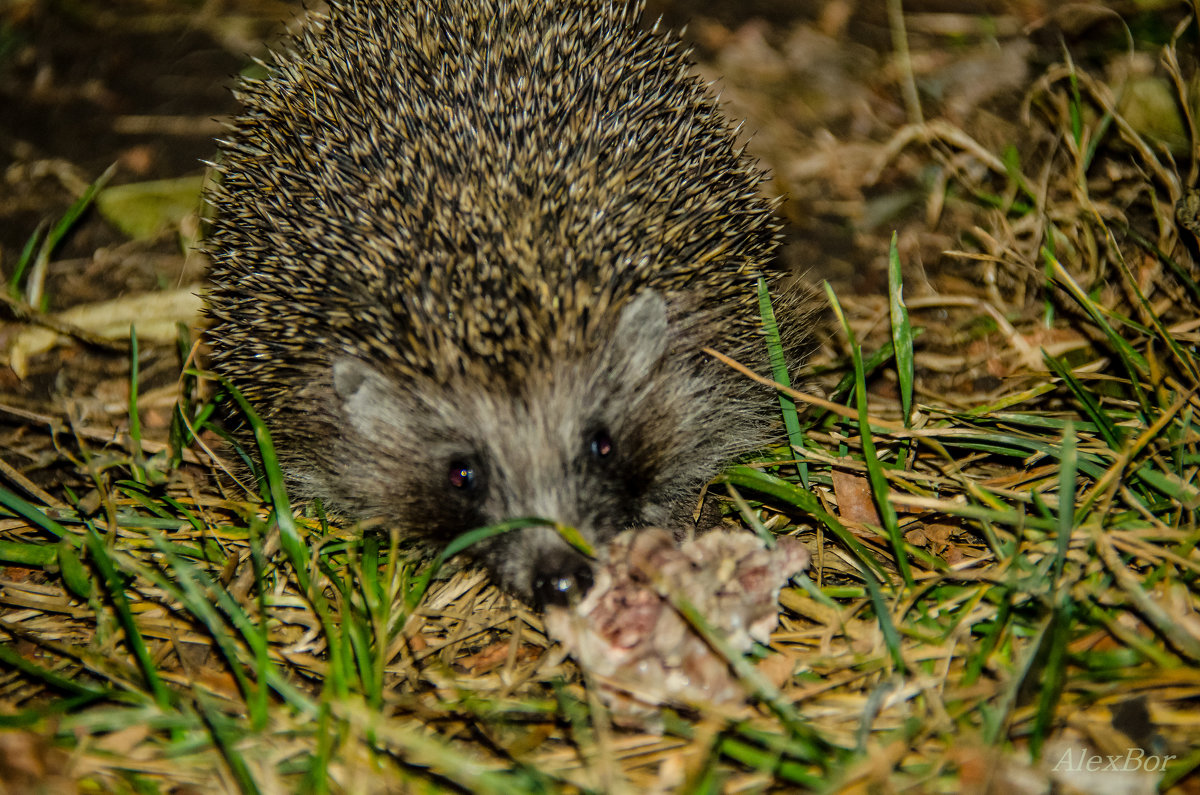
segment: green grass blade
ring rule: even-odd
[[[341,698],[350,693],[349,680],[345,677],[352,664],[352,651],[320,588],[314,588],[309,566],[309,550],[299,534],[286,489],[285,481],[273,441],[266,426],[250,404],[226,377],[217,377],[238,405],[250,425],[261,456],[263,475],[267,481],[268,491],[273,508],[272,515],[280,534],[280,544],[291,565],[302,591],[310,601],[324,628],[329,649],[329,668],[325,683]]]
[[[673,589],[664,587],[658,589],[666,596],[671,605],[724,660],[753,695],[769,707],[793,736],[804,736],[811,742],[820,743],[820,739],[804,723],[792,705],[774,685],[743,655],[733,648],[692,603]]]
[[[249,709],[250,725],[256,730],[266,725],[266,701],[260,694],[265,692],[269,661],[267,657],[268,643],[265,632],[251,622],[230,594],[203,572],[185,560],[161,534],[152,531],[150,538],[176,576],[172,579],[151,577],[206,628],[227,662],[227,668],[243,694]],[[257,671],[257,684],[252,683],[245,673],[243,657],[233,642],[234,636],[230,631],[231,622],[261,665]],[[221,616],[221,610],[231,618],[228,622]]]
[[[9,295],[17,299],[21,294],[20,286],[30,265],[34,263],[48,263],[50,257],[67,234],[86,210],[90,207],[99,192],[111,178],[118,164],[114,163],[107,168],[82,194],[50,229],[39,247],[36,244],[41,228],[30,238],[23,249],[13,273],[10,277],[8,287]],[[35,258],[32,253],[36,247],[37,253]],[[39,312],[44,307],[37,306]]]
[[[117,692],[109,689],[96,689],[79,684],[75,681],[59,675],[36,664],[17,653],[13,647],[8,645],[0,645],[0,661],[14,671],[18,670],[30,675],[63,692],[93,700],[112,698]]]
[[[9,278],[7,289],[9,296],[14,299],[20,299],[21,295],[20,285],[25,274],[32,262],[48,226],[47,222],[43,220],[27,240],[19,255],[13,271]]]
[[[864,372],[870,374],[882,367],[885,363],[894,359],[894,344],[890,341],[864,360]],[[830,392],[828,399],[833,402],[843,402],[854,390],[856,382],[856,376],[853,370],[841,378],[836,385]]]
[[[775,498],[786,504],[794,506],[822,522],[855,556],[867,568],[872,569],[885,581],[890,579],[888,572],[869,550],[860,543],[849,530],[844,527],[838,519],[824,510],[817,498],[807,491],[781,478],[748,466],[736,466],[728,469],[717,482],[727,482]]]
[[[291,562],[302,589],[306,593],[310,592],[311,577],[309,572],[307,551],[300,537],[292,512],[290,501],[276,450],[268,429],[251,405],[227,378],[217,377],[240,408],[251,428],[262,459],[263,473],[268,485],[268,491],[273,509],[273,515],[279,529],[281,546]],[[310,598],[319,599],[318,594],[309,594]]]
[[[21,712],[5,713],[0,714],[0,729],[21,729],[35,727],[57,720],[59,715],[69,715],[76,714],[85,708],[90,706],[100,699],[87,695],[78,695],[55,700]],[[5,662],[4,658],[0,656],[0,662]]]
[[[1115,258],[1128,289],[1133,295],[1145,318],[1153,330],[1155,339],[1170,351],[1173,358],[1193,385],[1200,377],[1200,368],[1193,357],[1194,347],[1190,353],[1164,325],[1155,308],[1147,298],[1125,259],[1120,253],[1120,248],[1112,240]],[[1112,235],[1109,231],[1107,235],[1111,241]]]
[[[1049,621],[1049,631],[1042,636],[1044,647],[1038,649],[1038,656],[1044,660],[1038,679],[1038,699],[1030,739],[1030,749],[1035,759],[1040,758],[1042,747],[1055,722],[1056,712],[1066,680],[1067,646],[1074,617],[1073,604],[1069,598],[1064,598],[1054,610]]]
[[[773,378],[777,383],[790,387],[791,381],[776,318],[765,279],[759,277],[757,286],[760,316],[762,320]],[[780,390],[777,394],[789,443],[793,450],[803,449],[804,440],[794,399]],[[801,460],[797,465],[802,485],[808,487],[808,478],[807,463]]]
[[[879,582],[890,581],[891,577],[879,561],[833,516],[824,510],[813,494],[780,478],[750,467],[739,466],[728,469],[718,482],[726,482],[772,496],[799,508],[820,521],[848,548],[863,565],[858,567],[877,614],[877,619],[889,650],[898,669],[905,670],[900,644],[900,636],[894,624]]]
[[[886,532],[891,542],[899,571],[906,585],[911,588],[914,582],[896,512],[889,498],[889,488],[874,443],[869,422],[866,389],[866,378],[862,356],[853,332],[830,285],[826,281],[825,288],[832,307],[850,343],[855,370],[856,383],[855,400],[864,461],[875,500]]]
[[[1120,450],[1123,442],[1122,435],[1101,408],[1093,392],[1085,388],[1068,368],[1052,356],[1043,350],[1043,359],[1051,371],[1060,378],[1080,403],[1088,417],[1090,417],[1110,448],[1115,451]]]
[[[159,707],[165,709],[170,704],[171,694],[160,677],[134,617],[117,568],[100,536],[93,528],[89,527],[85,540],[90,559],[100,572],[113,605],[119,622],[125,633],[126,642],[140,669],[147,685]]]
[[[1200,282],[1194,279],[1186,267],[1157,247],[1154,242],[1140,233],[1134,227],[1122,226],[1121,230],[1146,251],[1154,255],[1158,262],[1168,268],[1173,276],[1185,289],[1194,303],[1200,306]]]
[[[83,599],[89,599],[93,593],[94,583],[90,574],[80,559],[78,552],[72,544],[65,540],[60,540],[56,546],[60,574],[68,590]]]
[[[538,518],[520,518],[472,530],[461,534],[451,541],[447,546],[415,579],[412,587],[406,597],[406,606],[409,611],[413,610],[420,602],[428,588],[430,583],[445,561],[475,544],[492,537],[524,527],[555,524]]]
[[[991,588],[1000,592],[997,614],[983,633],[983,637],[967,659],[962,683],[964,687],[969,687],[976,682],[986,667],[991,656],[996,649],[1008,628],[1012,610],[1012,601],[1010,589],[1001,586]]]
[[[1058,504],[1058,533],[1056,553],[1054,562],[1053,581],[1056,588],[1063,589],[1062,576],[1072,533],[1076,525],[1074,508],[1076,501],[1077,446],[1074,428],[1068,423],[1063,438],[1060,468]]]
[[[0,540],[0,564],[35,567],[43,568],[53,563],[57,557],[56,547],[51,545],[14,542]]]
[[[984,720],[983,741],[990,746],[998,741],[1010,717],[1024,683],[1030,678],[1038,660],[1038,652],[1044,644],[1046,634],[1050,630],[1053,616],[1046,618],[1036,630],[1023,654],[1023,659],[1017,670],[1013,672],[1005,684],[1000,698],[994,709]]]
[[[79,538],[65,529],[57,522],[51,519],[36,507],[4,487],[0,487],[0,505],[4,506],[60,539],[67,539],[77,546],[81,546],[82,542]]]
[[[239,789],[243,795],[256,795],[261,792],[246,762],[237,747],[238,733],[236,724],[220,712],[201,691],[195,691],[199,713],[213,741],[214,746],[218,749]]]
[[[1114,329],[1106,317],[1106,311],[1097,305],[1079,286],[1053,254],[1044,248],[1043,256],[1056,284],[1064,288],[1088,314],[1096,325],[1103,333],[1129,374],[1131,383],[1137,390],[1139,382],[1149,376],[1149,367],[1145,357]],[[1144,401],[1138,401],[1145,407]]]
[[[139,384],[140,371],[139,366],[139,349],[136,325],[131,323],[129,335],[130,341],[130,379],[128,404],[129,432],[132,448],[132,466],[134,479],[139,482],[146,482],[147,473],[145,471],[142,459],[142,435],[140,415],[138,406]]]
[[[889,248],[888,271],[889,295],[889,309],[891,325],[891,334],[897,371],[902,413],[906,427],[911,424],[913,385],[915,371],[912,332],[908,311],[903,298],[903,284],[901,266],[898,251],[897,234],[893,232]]]
[[[775,752],[757,746],[737,737],[724,737],[718,747],[722,754],[751,769],[769,771],[778,776],[788,783],[803,788],[807,791],[823,791],[828,783],[825,776],[814,774],[809,766],[793,761],[779,760]]]
[[[300,790],[307,794],[319,795],[330,791],[328,775],[329,765],[332,758],[335,741],[336,728],[328,704],[322,704],[320,714],[317,720],[318,724],[316,735],[316,748],[304,779],[304,785]]]

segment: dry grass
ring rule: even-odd
[[[800,538],[815,555],[810,577],[783,591],[779,631],[751,660],[747,706],[730,712],[687,703],[664,709],[661,734],[615,727],[578,670],[543,634],[539,618],[466,569],[427,582],[393,537],[326,522],[314,506],[299,513],[289,504],[266,446],[262,491],[237,483],[215,453],[214,386],[189,367],[174,390],[146,391],[134,366],[123,428],[115,434],[79,416],[0,406],[8,421],[0,525],[0,728],[0,792],[45,791],[629,791],[730,792],[799,789],[941,792],[1195,792],[1200,785],[1200,486],[1200,293],[1194,233],[1196,164],[1153,136],[1114,55],[1103,79],[1059,53],[1059,60],[1023,84],[1016,140],[992,142],[977,117],[927,114],[873,143],[831,143],[824,162],[779,159],[776,174],[816,174],[855,198],[856,218],[881,211],[870,186],[923,184],[908,219],[866,232],[857,244],[883,253],[892,224],[903,228],[877,294],[830,290],[829,341],[799,379],[820,388],[789,392],[779,450],[735,467],[710,488],[736,516]],[[1194,87],[1194,23],[1164,46],[1155,84],[1174,92],[1177,121],[1195,152]],[[938,274],[919,266],[947,227],[961,231]],[[1070,769],[1085,753],[1120,759],[1119,770]],[[164,441],[145,439],[139,418],[155,412]],[[26,474],[48,466],[60,474],[49,485]],[[786,153],[785,128],[765,128]]]

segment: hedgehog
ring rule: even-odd
[[[245,109],[219,144],[218,178],[208,197],[216,212],[206,244],[212,267],[207,303],[213,364],[250,402],[272,433],[291,493],[353,518],[382,517],[432,551],[470,529],[528,516],[535,522],[476,544],[469,551],[501,587],[533,605],[566,602],[590,587],[593,563],[555,529],[570,525],[596,549],[625,529],[658,526],[682,535],[693,531],[699,494],[730,460],[765,444],[776,396],[714,359],[709,348],[760,369],[768,362],[759,309],[759,280],[779,294],[790,279],[775,262],[780,230],[772,202],[759,190],[767,177],[739,140],[710,86],[699,78],[679,35],[640,25],[644,3],[609,0],[331,0],[273,55],[265,79],[243,79],[235,90]],[[785,350],[800,351],[806,338],[799,299],[776,297]]]

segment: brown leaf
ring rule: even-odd
[[[844,471],[834,468],[831,475],[840,515],[843,519],[864,524],[882,525],[881,520],[876,508],[867,478],[861,474]]]
[[[460,659],[456,662],[471,674],[480,674],[495,669],[506,661],[509,653],[510,643],[506,641],[498,641],[471,655]]]
[[[797,660],[789,655],[775,653],[767,656],[757,664],[757,668],[775,688],[780,688],[791,679],[796,667]]]

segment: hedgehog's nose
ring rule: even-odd
[[[591,566],[587,559],[574,552],[554,556],[554,560],[543,560],[533,582],[533,591],[541,609],[550,606],[568,606],[583,598],[593,585],[593,576]]]

